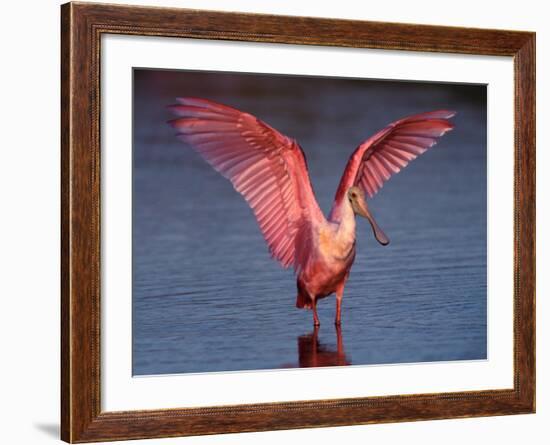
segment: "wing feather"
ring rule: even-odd
[[[453,124],[448,120],[455,115],[455,111],[443,110],[438,110],[412,116],[396,121],[383,129],[359,145],[350,158],[339,185],[329,219],[334,220],[339,220],[343,200],[348,189],[355,185],[360,186],[372,198],[392,176],[400,171],[420,155],[436,144],[439,138],[454,128]]]
[[[230,181],[251,207],[272,256],[285,267],[300,267],[300,260],[296,258],[297,233],[304,232],[304,226],[325,219],[315,198],[309,178],[305,156],[297,143],[253,116],[228,106],[200,98],[182,97],[176,99],[177,104],[168,107],[177,117],[169,122],[176,131],[178,138],[190,146],[204,158],[213,168]]]

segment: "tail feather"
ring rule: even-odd
[[[296,307],[302,309],[311,309],[311,302],[308,296],[303,294],[302,292],[298,292],[296,300]]]

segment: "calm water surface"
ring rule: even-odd
[[[362,81],[226,75],[135,70],[135,84],[133,208],[133,375],[324,366],[485,359],[486,355],[486,132],[485,87]],[[345,163],[358,143],[393,120],[418,112],[442,108],[457,109],[456,129],[443,138],[441,142],[389,181],[369,205],[392,243],[384,248],[374,240],[367,220],[358,220],[357,255],[344,295],[342,330],[333,328],[335,298],[322,299],[318,307],[322,325],[314,332],[311,312],[295,309],[295,279],[292,272],[283,270],[270,257],[252,212],[227,180],[223,179],[189,148],[177,141],[165,121],[171,117],[164,107],[179,95],[194,95],[227,103],[257,115],[282,132],[299,140],[306,154],[315,191],[323,211],[328,212]]]

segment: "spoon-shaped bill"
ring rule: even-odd
[[[355,201],[355,212],[359,215],[367,219],[370,223],[375,237],[379,243],[385,246],[389,244],[389,239],[384,232],[379,226],[373,216],[370,212],[368,208],[364,199],[359,199]]]

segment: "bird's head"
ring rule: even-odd
[[[370,223],[375,237],[380,244],[385,245],[389,244],[389,239],[376,222],[369,210],[363,190],[357,186],[353,186],[348,189],[347,197],[355,214],[366,218]]]

